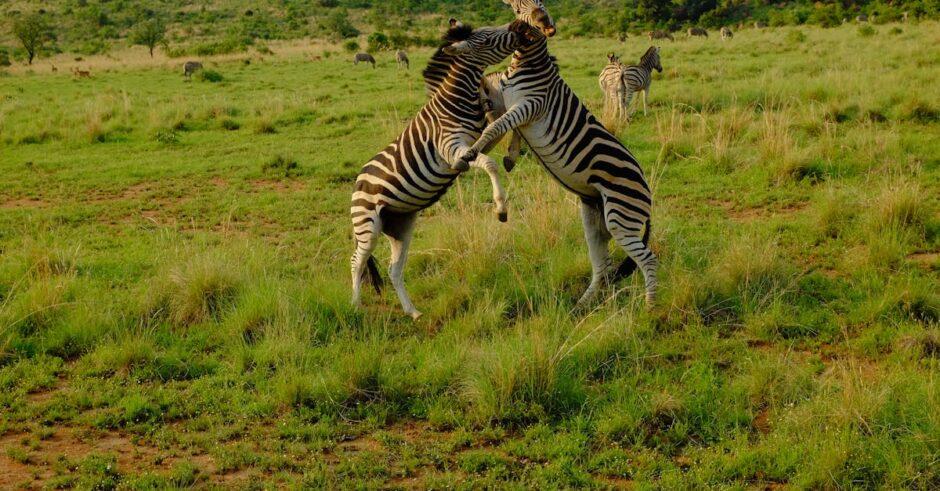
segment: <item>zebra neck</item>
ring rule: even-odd
[[[557,73],[557,67],[553,61],[548,51],[546,42],[544,38],[532,45],[518,50],[514,52],[508,72],[510,78],[517,73],[522,73],[539,71],[551,74]]]
[[[445,94],[449,100],[458,101],[462,105],[466,105],[468,109],[472,106],[477,107],[479,104],[478,94],[483,75],[483,68],[470,64],[464,64],[459,61],[455,60],[450,66],[446,76],[442,81],[438,89],[438,94]]]
[[[648,72],[652,72],[653,68],[653,64],[651,59],[647,59],[645,58],[643,59],[642,59],[639,66]]]

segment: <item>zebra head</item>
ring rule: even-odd
[[[609,64],[618,64],[620,61],[619,56],[611,52],[607,54],[607,57]]]
[[[541,30],[546,37],[551,37],[555,35],[556,31],[554,22],[543,5],[543,0],[503,0],[504,3],[512,7],[516,15],[516,19],[526,23]]]
[[[532,39],[532,30],[528,24],[517,20],[508,25],[497,27],[483,27],[475,30],[468,26],[462,24],[449,30],[445,38],[446,45],[441,48],[444,53],[453,57],[475,65],[487,66],[499,63],[520,47],[528,44]]]
[[[661,64],[660,53],[660,47],[656,46],[652,46],[646,52],[641,59],[641,64],[657,70],[658,72],[662,73],[663,69]]]

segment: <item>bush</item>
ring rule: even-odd
[[[215,83],[221,82],[224,78],[219,72],[212,70],[207,69],[203,69],[198,72],[196,76],[198,80],[206,82]]]
[[[807,37],[802,31],[798,30],[794,30],[787,33],[786,40],[792,43],[801,43],[806,41]]]
[[[344,39],[357,37],[361,32],[350,23],[348,13],[345,9],[341,9],[334,12],[321,22],[321,26],[330,36],[337,38]]]
[[[279,155],[262,165],[262,172],[266,174],[276,174],[285,177],[290,177],[297,174],[299,167],[296,161],[290,158]]]
[[[858,28],[859,35],[863,37],[870,37],[876,34],[876,30],[870,25],[866,24]]]
[[[9,50],[5,48],[0,48],[0,67],[7,67],[12,65],[10,57]]]
[[[345,51],[351,53],[355,53],[360,51],[360,46],[358,42],[354,40],[350,40],[345,42],[343,46]]]
[[[379,32],[375,32],[368,37],[368,50],[371,52],[386,50],[390,48],[390,42],[388,37],[384,34]]]
[[[155,136],[155,140],[161,143],[170,145],[179,143],[179,136],[176,130],[170,129],[164,129],[157,132]]]

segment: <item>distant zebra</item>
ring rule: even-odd
[[[861,14],[856,17],[856,22],[860,23],[867,22],[868,22],[868,16],[864,14]]]
[[[54,73],[57,73],[58,71],[58,70],[57,66],[53,64],[51,67],[51,71]]]
[[[757,21],[753,23],[755,29],[762,29],[767,27],[767,23],[766,23],[762,21]]]
[[[674,42],[674,38],[671,33],[664,31],[658,30],[653,31],[648,31],[647,36],[651,41],[657,39],[668,39]]]
[[[701,37],[708,37],[708,31],[702,28],[692,27],[687,30],[688,37],[692,37],[696,36]]]
[[[901,21],[906,23],[909,19],[909,13],[908,11],[904,11],[903,13],[902,11]]]
[[[352,304],[359,305],[361,284],[367,272],[377,290],[381,285],[377,267],[372,253],[376,246],[379,233],[384,233],[391,241],[391,262],[389,275],[405,312],[416,319],[421,315],[410,299],[404,286],[403,271],[417,213],[437,202],[460,174],[463,167],[471,162],[489,174],[500,220],[505,221],[507,215],[504,192],[499,182],[496,163],[485,155],[461,161],[485,123],[479,97],[467,97],[478,94],[485,67],[502,61],[526,41],[527,23],[515,21],[507,26],[474,29],[465,25],[458,25],[448,30],[443,44],[432,57],[434,61],[425,72],[432,80],[448,80],[438,87],[433,96],[399,137],[366,164],[358,176],[352,197],[351,210],[356,249],[350,261],[353,287]],[[445,74],[428,73],[446,68]]]
[[[74,67],[72,71],[74,76],[78,78],[91,78],[91,74],[90,70],[82,70],[76,67]]]
[[[661,64],[659,47],[650,47],[641,58],[638,65],[627,66],[623,72],[623,77],[625,88],[625,96],[624,107],[629,109],[634,93],[642,91],[643,107],[645,116],[647,113],[647,101],[652,79],[652,70],[654,69],[661,73],[663,69]],[[631,117],[635,109],[629,111],[628,118]]]
[[[720,31],[721,39],[724,40],[732,39],[733,37],[733,33],[732,31],[729,27],[726,26],[722,27]]]
[[[512,130],[519,132],[543,166],[560,184],[580,198],[582,222],[592,265],[592,281],[578,303],[581,307],[594,298],[604,280],[632,273],[638,263],[645,275],[647,304],[653,304],[656,292],[658,260],[648,245],[651,228],[650,220],[652,203],[651,193],[639,164],[627,148],[594,117],[560,76],[558,67],[548,51],[546,39],[539,35],[533,44],[517,50],[501,80],[507,112],[486,128],[481,137],[462,159],[469,161],[498,137]],[[630,256],[619,268],[612,267],[608,246],[612,237]]]
[[[203,65],[199,62],[195,61],[189,61],[184,64],[184,77],[189,78],[197,71],[203,69]]]
[[[375,70],[376,66],[376,61],[372,55],[367,53],[357,53],[354,58],[354,64],[357,65],[361,62],[367,63],[371,63],[372,66]]]
[[[410,62],[406,52],[402,50],[397,50],[396,57],[399,68],[403,67],[406,69],[410,69]]]
[[[599,85],[601,90],[604,95],[604,113],[618,118],[622,117],[625,113],[626,88],[624,83],[623,74],[624,66],[617,55],[610,53],[607,55],[608,63],[602,70],[599,76]]]

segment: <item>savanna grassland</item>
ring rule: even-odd
[[[353,64],[335,47],[271,44],[272,54],[246,54],[206,61],[206,73],[186,83],[178,60],[86,59],[92,78],[74,79],[65,60],[53,74],[48,60],[7,71],[0,84],[0,486],[149,489],[175,487],[359,487],[918,488],[940,488],[940,202],[940,51],[940,24],[928,22],[865,28],[744,30],[728,43],[712,38],[662,43],[664,72],[653,80],[650,113],[613,127],[642,163],[656,193],[652,243],[662,261],[660,305],[644,310],[639,276],[612,286],[606,301],[587,315],[570,313],[590,273],[575,199],[556,185],[529,155],[504,180],[511,197],[509,224],[496,221],[486,175],[472,171],[419,220],[406,280],[423,318],[414,322],[402,315],[394,292],[366,293],[362,312],[348,306],[351,234],[347,203],[359,167],[398,134],[426,98],[419,73],[431,51],[412,51],[412,70],[397,70],[392,53],[380,53],[378,69]],[[650,44],[635,36],[622,43],[607,39],[551,40],[564,77],[595,111],[602,101],[596,78],[609,50],[635,61]],[[383,265],[389,256],[384,242],[376,252]]]

